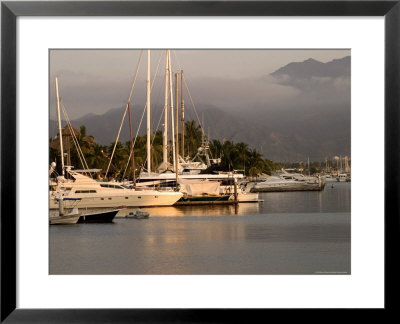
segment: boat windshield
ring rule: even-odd
[[[123,189],[125,188],[119,185],[104,184],[100,184],[100,186],[104,188],[119,189]]]

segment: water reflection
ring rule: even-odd
[[[260,193],[260,198],[264,200],[260,207],[261,213],[277,213],[328,212],[350,212],[351,206],[351,183],[335,183],[331,184],[328,184],[323,191],[285,192]]]
[[[269,213],[273,213],[332,212],[350,212],[351,206],[351,183],[334,183],[327,185],[323,191],[285,192],[276,192],[260,193],[260,199],[264,201],[257,203],[240,203],[236,205],[209,205],[187,206],[156,207],[148,208],[142,208],[143,211],[149,212],[152,217],[202,216],[252,215]],[[127,208],[120,211],[116,217],[124,217],[131,212],[135,212],[136,208]]]
[[[241,203],[236,205],[209,205],[179,206],[161,207],[141,208],[141,210],[149,212],[151,217],[166,217],[189,216],[215,216],[238,215],[252,215],[260,213],[260,203]],[[137,208],[123,208],[117,215],[117,217],[124,217],[130,213],[134,213]]]
[[[126,218],[118,218],[112,227],[102,224],[82,224],[70,227],[50,227],[50,274],[256,274],[313,273],[319,271],[350,271],[350,213],[279,214],[243,216],[232,215],[224,217],[202,216],[172,217],[157,217],[141,220]]]
[[[351,232],[350,219],[350,184],[335,183],[333,188],[327,186],[323,192],[262,193],[259,197],[265,201],[258,203],[243,203],[236,205],[187,206],[142,208],[150,213],[150,218],[146,219],[125,218],[124,216],[137,209],[122,209],[113,224],[80,224],[72,226],[50,226],[50,274],[311,274],[327,271],[350,272],[350,236]]]

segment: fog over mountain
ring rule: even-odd
[[[300,62],[292,62],[272,72],[260,73],[261,77],[234,78],[210,77],[204,76],[188,80],[189,88],[200,119],[204,119],[205,131],[212,138],[231,140],[235,142],[244,141],[263,153],[264,157],[278,161],[306,161],[308,156],[311,160],[323,160],[337,155],[350,156],[350,108],[351,60],[349,56],[324,63],[311,58]],[[88,133],[94,136],[100,144],[109,144],[115,140],[122,117],[124,104],[121,100],[120,107],[111,109],[103,114],[89,114],[71,121],[75,128],[85,124]],[[152,101],[152,130],[155,130],[161,116],[163,99],[162,84],[154,86]],[[135,133],[143,112],[145,87],[143,82],[138,79],[136,92],[142,94],[133,101],[133,122]],[[185,97],[185,120],[197,120],[190,98],[186,92]],[[119,140],[128,142],[129,136],[127,120]],[[54,135],[56,130],[55,121],[50,121],[50,136]],[[146,121],[144,116],[143,124],[139,133],[144,134]],[[162,130],[162,121],[157,129]],[[63,89],[64,95],[69,89]]]

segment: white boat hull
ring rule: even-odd
[[[258,202],[260,201],[259,197],[259,193],[253,193],[248,190],[242,190],[241,188],[237,188],[237,198],[238,202]],[[234,194],[234,186],[221,186],[221,192],[219,193],[223,194],[230,193],[231,195],[229,199],[229,200],[233,200],[235,199]]]
[[[259,202],[259,195],[258,193],[254,193],[247,192],[243,193],[238,193],[238,198],[237,196],[238,202]],[[234,195],[233,195],[228,199],[232,200],[233,199],[234,201]]]
[[[324,189],[325,183],[324,181],[320,181],[316,183],[310,183],[305,181],[289,180],[284,179],[280,177],[276,177],[272,176],[261,182],[254,184],[251,188],[251,192],[269,192],[292,191],[320,191]]]
[[[134,194],[118,195],[105,195],[87,194],[83,195],[71,194],[67,195],[68,198],[80,198],[79,208],[108,208],[131,207],[144,207],[167,206],[171,206],[182,197],[182,193],[176,192],[145,191],[134,191]],[[50,199],[50,209],[54,209],[58,208],[58,204],[52,196]],[[64,204],[66,208],[71,207],[67,204],[77,204],[74,202],[65,201]]]
[[[78,221],[81,214],[79,213],[77,214],[68,215],[58,216],[50,216],[50,224],[53,225],[72,224],[76,224]]]
[[[286,183],[280,184],[264,184],[260,183],[260,184],[254,186],[251,190],[251,192],[269,192],[290,191],[318,191],[323,190],[324,186],[324,185],[315,184],[303,183],[292,183],[284,184]]]

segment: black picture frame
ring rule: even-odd
[[[398,257],[399,235],[400,224],[399,219],[399,162],[400,149],[399,144],[400,62],[400,0],[394,1],[146,1],[130,1],[126,2],[99,1],[82,2],[72,1],[2,1],[1,6],[1,316],[0,320],[9,323],[78,323],[99,322],[103,323],[184,322],[196,323],[201,322],[238,322],[244,315],[248,322],[264,316],[267,310],[221,309],[66,309],[16,309],[16,276],[16,174],[16,52],[16,19],[20,16],[385,16],[385,22],[385,311],[395,310],[398,281],[397,268],[393,265],[391,260]],[[308,315],[303,310],[300,314]],[[382,310],[377,310],[381,316]]]

